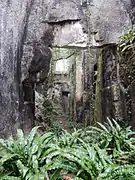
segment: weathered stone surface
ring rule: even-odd
[[[130,16],[133,26],[135,25],[135,1],[133,0],[131,0],[131,4],[129,5],[128,6],[128,11],[130,15]]]
[[[83,28],[82,24],[78,21],[79,22],[68,23],[63,26],[57,25],[54,30],[55,35],[54,42],[54,46],[65,47],[80,47],[84,48],[82,47],[87,47],[87,34],[85,33],[83,33]]]
[[[20,91],[20,86],[21,66],[21,60],[23,53],[23,45],[26,37],[27,31],[28,20],[31,9],[33,4],[33,0],[29,1],[27,0],[21,1],[15,0],[11,2],[12,1],[2,1],[4,0],[0,1],[0,23],[1,21],[0,28],[0,136],[8,136],[12,133],[14,135],[17,127],[22,123],[20,122],[19,121],[19,111],[20,105],[19,101]]]
[[[103,0],[97,1],[99,0],[94,0],[92,4],[89,6],[90,16],[90,29],[91,33],[95,34],[95,41],[99,43],[99,45],[111,43],[117,43],[118,41],[118,39],[121,35],[132,27],[132,23],[127,10],[128,6],[127,5],[131,6],[130,5],[130,1],[129,0],[125,0],[124,2],[120,0]]]
[[[33,48],[27,48],[34,40],[38,41],[41,37],[43,33],[46,28],[45,24],[41,24],[41,20],[40,20],[42,13],[46,12],[44,8],[46,7],[43,1],[26,0],[22,1],[15,0],[13,1],[0,1],[0,23],[1,21],[0,28],[0,120],[1,118],[0,127],[0,136],[5,137],[16,133],[16,128],[20,127],[24,124],[30,126],[26,129],[31,129],[30,121],[31,123],[31,117],[28,111],[29,108],[25,107],[24,106],[23,102],[22,77],[26,77],[29,65],[27,64],[25,69],[22,68],[22,63],[23,65],[22,58],[24,60],[23,56],[26,55],[27,62],[30,64],[31,60],[29,57],[32,56],[32,52]],[[24,43],[26,48],[24,50]],[[27,43],[29,44],[27,47]]]
[[[85,24],[86,26],[86,24],[84,16],[83,9],[80,2],[75,0],[68,0],[68,3],[66,0],[62,0],[58,1],[53,0],[50,4],[47,9],[47,13],[44,21],[42,22],[47,22],[52,25],[54,26],[55,39],[54,40],[54,46],[61,46],[59,47],[66,46],[71,46],[86,47],[87,45],[87,36],[85,32],[84,34],[84,29],[86,30]]]
[[[35,93],[35,116],[37,120],[42,119],[43,119],[43,111],[42,113],[43,109],[43,105],[42,107],[44,101],[44,97],[41,93],[40,95],[36,90]]]
[[[51,23],[58,23],[66,21],[68,22],[72,21],[76,21],[82,19],[82,9],[80,7],[80,3],[79,5],[78,1],[74,0],[57,0],[59,1],[55,0],[52,0],[51,4],[49,5],[45,19],[46,22]]]
[[[132,27],[135,21],[134,8],[135,6],[134,1],[126,0],[100,0],[102,1],[95,0],[91,1],[87,0],[36,0],[14,0],[10,1],[2,0],[0,2],[0,79],[0,137],[9,136],[12,132],[13,136],[16,132],[16,128],[28,123],[27,119],[28,111],[24,104],[22,85],[22,81],[28,77],[29,71],[28,72],[33,56],[33,42],[39,42],[41,37],[48,27],[53,26],[54,30],[54,42],[53,46],[66,47],[74,47],[83,48],[89,46],[98,46],[111,43],[118,43],[118,37]],[[89,66],[88,64],[89,73],[92,74],[94,63],[91,57],[87,59]],[[81,59],[78,65],[78,70],[81,66]],[[92,76],[86,78],[89,83]],[[79,77],[79,85],[81,78],[80,72]],[[88,31],[86,31],[87,25],[88,23]],[[90,53],[89,48],[87,53]],[[75,68],[74,63],[72,67]],[[29,115],[29,122],[31,118]],[[27,128],[30,129],[31,125]],[[84,25],[85,27],[85,33],[84,30]],[[78,91],[83,91],[79,89]]]
[[[102,118],[105,120],[107,117],[111,119],[112,118],[116,119],[117,120],[122,120],[122,110],[123,112],[121,98],[121,93],[117,77],[117,69],[118,57],[117,48],[115,44],[110,44],[112,45],[107,45],[103,47],[103,55],[102,53],[103,59],[103,65],[102,63],[103,68],[102,72],[103,76],[103,83],[101,91],[102,97],[101,96],[102,104]]]

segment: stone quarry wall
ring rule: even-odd
[[[19,125],[20,124],[19,119],[19,112],[20,104],[19,100],[20,92],[21,65],[21,61],[23,54],[23,45],[26,38],[27,32],[28,20],[30,15],[31,9],[33,5],[33,1],[29,1],[25,0],[23,1],[1,1],[0,4],[0,10],[1,8],[0,15],[0,22],[1,20],[0,29],[0,120],[1,118],[0,127],[0,133],[2,137],[10,135],[11,133],[15,134],[15,130]]]
[[[63,77],[65,73],[64,83],[68,85],[68,90],[63,91],[63,101],[68,107],[68,113],[75,119],[79,120],[85,119],[85,125],[93,123],[94,116],[93,105],[96,99],[95,94],[97,93],[96,84],[98,84],[97,76],[97,72],[100,66],[98,61],[100,56],[101,46],[105,54],[102,57],[102,64],[104,71],[102,71],[103,77],[105,81],[100,88],[107,87],[105,83],[110,82],[112,77],[109,73],[115,66],[117,59],[113,53],[115,45],[118,41],[118,37],[122,35],[132,27],[134,23],[134,1],[126,0],[99,0],[27,0],[19,0],[8,1],[2,0],[0,3],[0,22],[1,20],[0,29],[0,120],[0,136],[4,137],[12,134],[14,135],[17,127],[23,127],[24,131],[29,131],[34,124],[35,112],[29,102],[25,102],[23,84],[24,80],[29,79],[31,63],[35,55],[33,50],[35,46],[39,48],[40,53],[47,59],[46,48],[53,48],[52,55],[52,63],[57,62],[55,67],[54,76],[52,80],[55,86],[60,83],[56,82],[56,76]],[[40,68],[40,71],[34,71],[36,79],[35,81],[31,83],[32,92],[35,93],[35,88],[36,88],[38,95],[47,92],[47,80],[48,68],[44,69]],[[44,44],[47,40],[48,39],[40,39],[50,27],[53,35],[54,35],[53,44]],[[112,91],[116,92],[112,90],[106,98],[106,95],[103,99],[105,106],[109,101],[109,97]],[[41,74],[45,74],[42,82],[38,83],[38,80]],[[109,116],[107,106],[104,112]],[[35,105],[35,95],[33,95],[34,107]],[[113,89],[113,84],[112,81],[109,85]],[[63,65],[65,69],[59,70]],[[108,51],[112,55],[107,55]],[[63,110],[67,113],[67,108]],[[46,67],[49,67],[49,61]],[[108,56],[111,56],[111,61]]]

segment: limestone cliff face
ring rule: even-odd
[[[1,21],[0,28],[0,120],[1,118],[0,127],[0,132],[1,136],[5,136],[11,134],[11,132],[15,133],[15,129],[17,125],[19,122],[19,96],[21,79],[21,61],[23,54],[23,45],[25,41],[27,33],[28,20],[30,15],[31,10],[33,3],[33,1],[19,1],[15,0],[17,1],[1,1],[0,4],[0,23]]]
[[[128,6],[129,2],[128,0],[124,2],[125,1],[108,0],[110,1],[104,0],[100,0],[102,1],[96,0],[91,4],[90,8],[89,6],[90,15],[90,31],[94,34],[94,39],[95,41],[101,43],[99,44],[117,43],[118,39],[121,35],[122,34],[132,27],[131,18],[130,20],[129,14],[127,10],[127,6]]]
[[[83,117],[85,113],[90,117],[84,117],[87,119],[92,116],[91,109],[91,99],[94,99],[91,93],[93,90],[91,80],[93,77],[94,68],[96,69],[97,58],[98,53],[93,50],[93,47],[99,47],[105,45],[103,44],[117,43],[118,37],[132,27],[134,22],[134,1],[126,0],[99,0],[39,0],[1,0],[0,3],[0,121],[0,136],[3,137],[16,133],[16,128],[23,126],[24,129],[29,131],[34,124],[34,113],[31,108],[32,107],[27,106],[24,98],[23,82],[29,77],[29,69],[34,55],[33,50],[34,42],[36,45],[41,43],[41,38],[48,28],[53,29],[54,40],[53,45],[53,61],[60,60],[63,62],[67,62],[68,68],[66,68],[66,73],[63,69],[56,68],[55,74],[62,74],[71,72],[74,68],[74,80],[68,75],[68,83],[71,88],[71,92],[70,97],[72,100],[71,104],[73,104],[72,110],[75,118],[76,118],[76,108]],[[84,109],[73,100],[74,94],[78,102],[82,101]],[[37,82],[40,72],[36,76],[36,82],[34,82],[33,87],[38,86]],[[66,50],[62,48],[66,48],[67,55],[60,56]],[[46,75],[48,72],[48,68],[43,71]],[[57,68],[59,65],[59,61],[57,61]],[[85,94],[87,94],[88,98],[85,98]],[[76,84],[74,83],[77,78]],[[60,72],[56,71],[59,69]]]
[[[0,61],[0,120],[1,118],[0,127],[0,134],[2,137],[7,135],[7,136],[11,134],[11,131],[14,135],[17,127],[20,127],[21,124],[23,124],[21,117],[22,112],[21,112],[23,104],[22,93],[22,75],[23,77],[22,70],[22,60],[25,53],[25,43],[28,38],[28,42],[34,33],[34,38],[40,37],[40,32],[44,31],[42,27],[40,19],[42,17],[42,13],[47,11],[42,11],[45,7],[42,1],[26,0],[20,1],[16,0],[12,1],[6,1],[2,0],[0,3]],[[33,21],[33,13],[35,17]],[[27,57],[30,56],[30,52]]]

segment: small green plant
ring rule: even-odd
[[[119,47],[123,53],[124,52],[127,50],[133,49],[135,46],[134,47],[135,39],[135,29],[131,29],[129,32],[120,37],[119,43]]]

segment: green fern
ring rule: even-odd
[[[132,163],[135,163],[135,143],[134,132],[131,131],[130,127],[126,128],[121,128],[119,124],[114,120],[108,120],[108,124],[103,125],[99,123],[97,127],[90,127],[83,130],[76,130],[72,133],[62,130],[60,134],[56,134],[55,132],[50,132],[40,135],[37,132],[38,127],[33,128],[29,135],[25,137],[22,131],[18,129],[18,139],[16,140],[11,139],[7,140],[0,139],[0,179],[7,180],[11,178],[18,179],[29,180],[34,179],[40,180],[44,179],[57,180],[62,180],[66,176],[71,175],[74,180],[80,179],[86,180],[90,179],[93,180],[97,179],[100,180],[104,179],[108,180],[123,179],[127,180],[127,176],[131,179],[135,179],[135,165]]]

